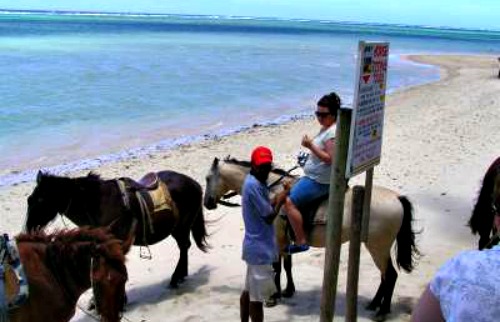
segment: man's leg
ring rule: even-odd
[[[244,291],[241,293],[240,300],[240,316],[241,322],[249,322],[250,310],[250,306],[249,295],[248,291]]]
[[[263,303],[261,302],[257,302],[251,301],[250,303],[250,307],[249,311],[251,320],[253,322],[263,322],[264,320],[263,307]]]

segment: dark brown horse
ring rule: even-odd
[[[494,215],[500,213],[500,156],[489,167],[483,179],[481,188],[474,207],[469,221],[469,225],[473,234],[479,234],[479,249],[483,249],[489,242],[492,235],[497,233],[494,229],[493,223]]]
[[[132,236],[125,242],[119,240],[104,228],[90,229],[85,228],[57,232],[50,234],[46,234],[40,231],[29,234],[21,234],[16,237],[18,253],[28,285],[29,293],[27,300],[9,311],[8,316],[11,322],[67,322],[74,316],[78,299],[84,292],[92,287],[101,321],[111,322],[120,321],[125,299],[125,284],[127,280],[124,252],[128,250],[132,242]]]
[[[174,237],[180,250],[180,257],[170,281],[171,287],[176,287],[188,274],[188,250],[191,246],[190,231],[198,248],[203,251],[207,250],[205,221],[202,210],[202,188],[195,180],[183,174],[172,171],[164,171],[156,173],[150,173],[138,182],[126,177],[109,180],[101,179],[98,175],[90,173],[86,176],[74,178],[64,177],[38,172],[37,185],[28,199],[28,208],[26,226],[28,231],[38,227],[44,227],[59,214],[64,215],[77,225],[104,226],[111,225],[113,233],[122,240],[128,234],[133,224],[137,223],[135,231],[135,245],[147,246],[158,242],[170,235]]]

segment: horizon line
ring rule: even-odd
[[[415,27],[423,29],[446,30],[467,31],[500,32],[500,29],[476,28],[464,27],[438,26],[381,22],[371,22],[349,21],[322,19],[300,18],[289,18],[265,16],[244,16],[236,15],[214,14],[195,14],[173,13],[157,13],[126,11],[109,11],[87,10],[64,10],[54,9],[50,10],[46,9],[8,9],[0,8],[0,14],[7,13],[29,13],[52,14],[58,14],[62,15],[69,14],[92,15],[110,15],[131,16],[135,15],[150,16],[181,16],[204,17],[210,18],[211,17],[246,19],[250,18],[255,19],[276,20],[281,21],[314,22],[333,23],[381,26],[395,26],[403,28],[406,27]]]

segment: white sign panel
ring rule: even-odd
[[[356,75],[356,85],[354,93],[353,111],[346,173],[346,177],[349,178],[371,168],[380,162],[382,142],[382,136],[385,100],[389,43],[383,42],[364,42],[359,42],[358,61]]]

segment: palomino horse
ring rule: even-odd
[[[483,179],[481,188],[469,222],[469,225],[473,234],[479,233],[480,237],[479,242],[479,249],[485,248],[489,242],[492,234],[497,234],[494,230],[493,221],[495,214],[500,214],[500,156],[489,167]]]
[[[38,172],[36,188],[28,198],[28,207],[26,229],[29,231],[38,227],[43,227],[56,218],[58,213],[65,216],[77,225],[104,226],[112,225],[112,233],[121,239],[128,234],[134,222],[138,223],[135,230],[135,245],[147,246],[159,242],[171,234],[175,239],[180,251],[180,256],[170,282],[170,287],[176,287],[188,274],[188,250],[191,246],[190,231],[198,248],[203,251],[207,251],[205,219],[203,215],[202,196],[202,188],[195,180],[183,174],[172,171],[164,171],[156,173],[150,173],[138,182],[128,178],[104,180],[97,175],[91,173],[86,176],[74,178],[64,177]]]
[[[20,234],[14,239],[17,243],[17,251],[10,252],[11,256],[20,258],[23,275],[27,280],[29,292],[26,301],[9,310],[8,317],[10,322],[67,322],[74,316],[77,302],[82,293],[92,287],[96,302],[97,311],[100,315],[100,321],[113,322],[120,321],[125,299],[125,284],[127,280],[124,252],[129,249],[133,239],[132,235],[124,242],[116,238],[105,228],[85,228],[57,232],[52,234],[46,234],[40,231],[29,234]],[[15,276],[6,274],[6,282]]]
[[[415,243],[415,233],[412,226],[413,217],[411,204],[409,200],[393,191],[382,187],[374,187],[372,193],[372,199],[370,216],[368,241],[365,245],[381,273],[381,283],[375,296],[367,307],[375,311],[378,307],[377,317],[383,319],[390,310],[391,299],[398,274],[393,266],[390,251],[395,240],[397,244],[396,264],[407,272],[411,272],[414,267],[416,257],[419,253]],[[221,162],[216,157],[206,178],[206,186],[204,204],[207,209],[215,209],[218,203],[228,192],[233,191],[239,194],[245,177],[250,169],[250,162],[231,159],[226,159]],[[283,250],[285,245],[290,243],[287,226],[284,216],[277,216],[275,223],[276,233],[279,247]],[[308,237],[308,242],[315,247],[324,247],[325,224],[314,225]],[[283,296],[292,296],[295,289],[291,269],[291,256],[282,251],[280,257],[284,256],[285,269],[287,278],[287,285]],[[277,193],[276,189],[282,189],[282,185],[273,184],[285,176],[292,180],[296,180],[296,177],[288,175],[284,170],[274,169],[271,173],[268,180],[272,184],[271,193]],[[349,241],[350,216],[345,214],[342,230],[342,242]],[[280,282],[280,275],[281,267],[279,262],[273,266],[277,269],[275,280],[279,298],[281,289]],[[349,189],[346,195],[344,213],[350,215],[352,191]],[[325,201],[318,211],[324,211],[326,207]]]

